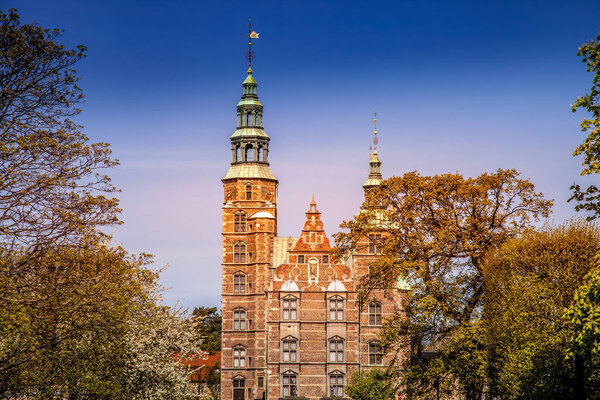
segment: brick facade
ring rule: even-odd
[[[244,95],[238,107],[238,128],[232,137],[233,165],[224,179],[224,193],[222,243],[222,306],[223,324],[221,396],[223,400],[277,399],[288,397],[304,397],[311,399],[343,396],[343,388],[351,374],[357,370],[389,365],[391,356],[381,357],[377,340],[382,321],[392,316],[399,307],[403,292],[393,293],[391,297],[375,291],[363,305],[359,304],[357,286],[359,281],[368,271],[368,264],[375,256],[366,241],[363,250],[345,260],[333,260],[330,255],[331,245],[325,234],[319,212],[313,199],[306,214],[306,220],[299,237],[277,237],[277,181],[270,171],[267,162],[256,156],[260,148],[268,148],[268,138],[260,126],[244,126],[245,114],[260,115],[262,125],[262,108],[256,95],[256,83],[250,75],[244,83]],[[252,145],[255,158],[241,154]]]

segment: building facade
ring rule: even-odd
[[[277,199],[278,181],[270,170],[268,159],[270,138],[262,128],[263,108],[258,99],[256,83],[249,68],[243,84],[243,95],[237,106],[237,128],[231,137],[232,163],[223,180],[224,194],[222,237],[222,313],[223,320],[221,394],[223,400],[278,399],[289,397],[304,397],[312,400],[330,397],[344,397],[343,388],[354,371],[390,365],[390,356],[383,355],[377,336],[383,321],[397,310],[403,297],[401,289],[388,297],[375,290],[365,301],[358,297],[358,283],[369,271],[369,263],[377,254],[376,233],[365,239],[363,249],[344,260],[335,260],[330,256],[331,244],[324,231],[320,213],[313,198],[306,213],[306,220],[298,237],[277,237]],[[378,184],[382,178],[376,149],[371,155],[370,163],[371,171],[364,185],[365,190]]]

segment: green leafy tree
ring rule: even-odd
[[[221,315],[218,312],[216,307],[197,307],[193,310],[192,315],[196,321],[195,328],[197,333],[202,340],[201,349],[210,353],[213,354],[221,350],[221,341],[222,319]]]
[[[579,374],[577,362],[566,357],[572,330],[565,315],[578,289],[585,281],[585,276],[595,265],[595,255],[600,249],[600,231],[596,225],[575,220],[556,226],[547,225],[541,228],[528,231],[504,244],[485,267],[486,292],[484,302],[483,322],[485,327],[485,336],[489,394],[494,398],[512,399],[593,398],[583,393],[586,383]]]
[[[344,390],[347,395],[354,400],[393,400],[396,396],[396,389],[391,371],[376,368],[366,372],[355,372],[350,378]]]
[[[593,74],[592,86],[588,94],[578,97],[572,107],[573,112],[580,110],[586,111],[589,117],[585,117],[580,125],[582,131],[588,135],[583,143],[577,146],[573,154],[575,156],[584,155],[581,175],[596,174],[600,172],[600,33],[598,33],[597,39],[583,45],[579,49],[578,54],[587,67],[587,71]],[[600,217],[600,190],[593,184],[583,191],[579,184],[572,185],[573,195],[570,200],[577,200],[576,210],[586,210],[591,212],[589,218],[594,219]]]
[[[515,170],[499,170],[473,178],[465,178],[458,174],[445,174],[431,177],[421,176],[415,172],[388,179],[368,193],[366,206],[374,211],[360,213],[352,220],[341,225],[350,232],[337,234],[338,253],[357,250],[372,231],[380,231],[382,253],[371,265],[370,279],[365,286],[393,287],[399,277],[407,279],[412,289],[408,309],[409,319],[400,318],[395,326],[399,328],[397,348],[409,348],[405,376],[415,377],[410,370],[422,370],[423,379],[404,382],[406,391],[413,390],[405,384],[424,387],[431,384],[431,375],[423,371],[422,352],[435,351],[446,370],[455,378],[459,391],[469,399],[480,399],[483,393],[485,378],[484,369],[479,364],[460,362],[467,359],[480,360],[484,350],[478,325],[485,290],[484,267],[487,258],[507,240],[518,235],[536,219],[548,215],[552,202],[544,199],[542,194],[536,192],[532,183],[519,177]]]

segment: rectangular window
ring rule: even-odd
[[[295,340],[289,339],[291,340],[284,340],[283,343],[283,361],[286,362],[296,362],[297,360],[297,341]]]
[[[329,262],[329,256],[327,255],[323,255],[322,258],[322,263],[324,264],[328,264]]]
[[[331,374],[329,377],[330,397],[343,397],[344,394],[343,389],[343,375],[341,374]]]
[[[295,374],[284,374],[282,381],[282,391],[283,397],[298,397],[297,390],[297,378]]]
[[[376,302],[373,302],[369,304],[369,325],[382,325],[382,308],[381,304]]]
[[[246,314],[245,310],[234,310],[234,330],[245,330],[246,328]]]
[[[372,254],[380,254],[381,252],[380,247],[379,249],[378,245],[381,240],[381,235],[379,234],[370,234],[369,237],[369,253]]]
[[[252,200],[252,187],[249,183],[247,186],[246,184],[246,200]]]
[[[305,256],[303,255],[298,255],[297,258],[297,263],[301,264],[305,263]]]
[[[246,276],[240,273],[234,275],[234,293],[245,293],[246,291]]]
[[[234,250],[234,263],[246,263],[246,245],[243,243],[237,243],[239,244],[234,244],[233,248]]]
[[[343,319],[343,299],[330,299],[330,320],[334,321],[339,320],[337,321],[342,321]]]
[[[382,349],[379,343],[375,342],[371,342],[370,344],[369,342],[369,364],[374,365],[382,365],[383,359],[383,354]]]
[[[329,362],[344,362],[344,343],[342,339],[332,339],[329,343]]]
[[[264,386],[264,378],[262,377],[258,377],[258,386],[259,388],[263,388]]]
[[[236,367],[241,368],[245,367],[245,348],[241,347],[237,347],[233,349],[233,366]]]
[[[234,215],[234,231],[237,232],[246,232],[246,214],[242,213],[240,213]]]
[[[293,298],[288,298],[283,300],[283,319],[286,320],[296,320],[297,318],[297,299]]]

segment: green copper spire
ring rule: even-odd
[[[256,178],[276,180],[269,167],[268,159],[269,137],[263,129],[262,124],[263,107],[258,98],[257,91],[257,83],[252,75],[253,71],[250,66],[247,71],[247,78],[242,82],[243,90],[241,99],[237,105],[237,128],[230,138],[231,142],[232,158],[231,167],[224,179],[243,178]]]
[[[376,119],[377,114],[375,111],[373,120],[374,128],[374,134],[373,143],[374,147],[373,151],[370,155],[370,171],[367,179],[363,185],[363,187],[365,190],[379,185],[383,179],[380,170],[381,164],[382,164],[378,156],[377,149],[378,140],[377,135],[378,134],[376,126],[377,118]]]

